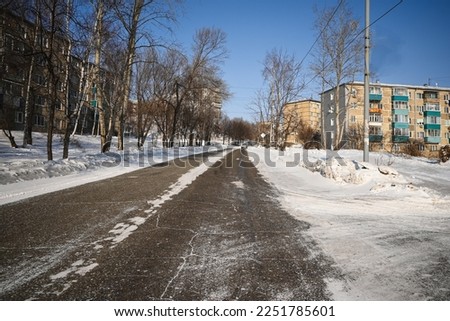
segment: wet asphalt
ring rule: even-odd
[[[247,157],[245,150],[235,149],[210,168],[179,193],[159,206],[152,206],[155,201],[164,197],[183,175],[208,160],[208,155],[191,157],[101,181],[36,197],[0,207],[0,300],[325,300],[331,299],[325,280],[336,277],[332,262],[324,256],[313,241],[304,234],[309,224],[295,219],[282,209],[276,197],[276,190],[265,181]]]

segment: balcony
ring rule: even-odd
[[[439,136],[427,136],[429,137],[424,137],[424,139],[425,143],[432,144],[439,144],[441,140],[441,137]]]
[[[382,126],[383,121],[383,117],[379,114],[370,114],[369,117],[369,126],[375,126],[377,127]]]
[[[424,113],[424,117],[441,117],[441,112],[439,111],[435,111],[425,110]]]
[[[409,123],[401,122],[393,122],[392,124],[392,128],[397,129],[409,129]]]
[[[404,143],[408,142],[409,138],[409,136],[401,135],[393,135],[393,142],[396,143]]]
[[[393,114],[400,115],[407,115],[409,114],[409,110],[407,109],[395,109],[395,108],[391,111],[393,111]]]
[[[370,108],[369,111],[371,113],[381,114],[382,113],[382,109],[377,107],[373,107],[375,108]]]
[[[424,125],[425,130],[439,130],[441,129],[441,125],[440,124],[426,123]]]
[[[369,142],[382,142],[383,138],[383,135],[369,135]]]
[[[435,103],[439,102],[439,93],[434,91],[425,91],[424,94],[424,102],[433,103]]]
[[[381,101],[382,99],[382,94],[370,93],[369,96],[369,100],[372,101]]]
[[[403,101],[407,102],[409,101],[409,97],[407,96],[394,95],[390,98],[392,98],[392,101]]]
[[[409,101],[408,89],[401,87],[396,87],[398,88],[394,88],[392,94],[392,101],[401,101],[405,102]]]

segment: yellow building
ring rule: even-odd
[[[287,103],[283,109],[284,119],[283,126],[288,133],[286,141],[286,144],[290,145],[295,144],[302,143],[300,135],[301,130],[307,127],[311,128],[314,131],[320,131],[321,123],[321,105],[320,101],[310,99]]]
[[[440,146],[450,144],[450,108],[449,104],[450,88],[427,86],[418,86],[377,83],[370,84],[369,140],[371,149],[382,149],[394,152],[400,152],[405,143],[413,141],[418,142],[422,151],[428,154],[434,154],[439,150]],[[331,147],[340,130],[344,131],[343,141],[349,148],[361,148],[364,118],[364,84],[360,82],[342,84],[339,90],[339,98],[335,99],[336,87],[322,93],[322,101],[324,122],[325,142],[327,148]]]

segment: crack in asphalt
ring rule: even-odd
[[[194,253],[194,247],[192,243],[199,234],[200,233],[194,233],[194,234],[188,243],[188,245],[191,249],[189,254],[187,256],[181,257],[180,257],[183,261],[181,265],[178,268],[176,273],[175,274],[169,281],[160,297],[160,299],[165,299],[165,296],[170,287],[173,283],[179,276],[184,269],[186,265],[188,258],[193,257],[191,256],[196,256]],[[167,298],[172,300],[172,297]],[[192,232],[194,231],[190,230],[188,230]]]

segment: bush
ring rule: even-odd
[[[447,162],[450,158],[450,145],[445,145],[447,146],[442,146],[439,151],[439,158],[442,163],[443,163]]]
[[[409,141],[403,146],[403,150],[402,150],[404,154],[415,157],[419,157],[423,155],[422,151],[423,149],[423,142],[419,140],[415,139],[409,139]]]
[[[314,141],[309,141],[305,143],[303,147],[305,148],[303,149],[318,149],[318,150],[322,148],[322,146],[320,142]]]

